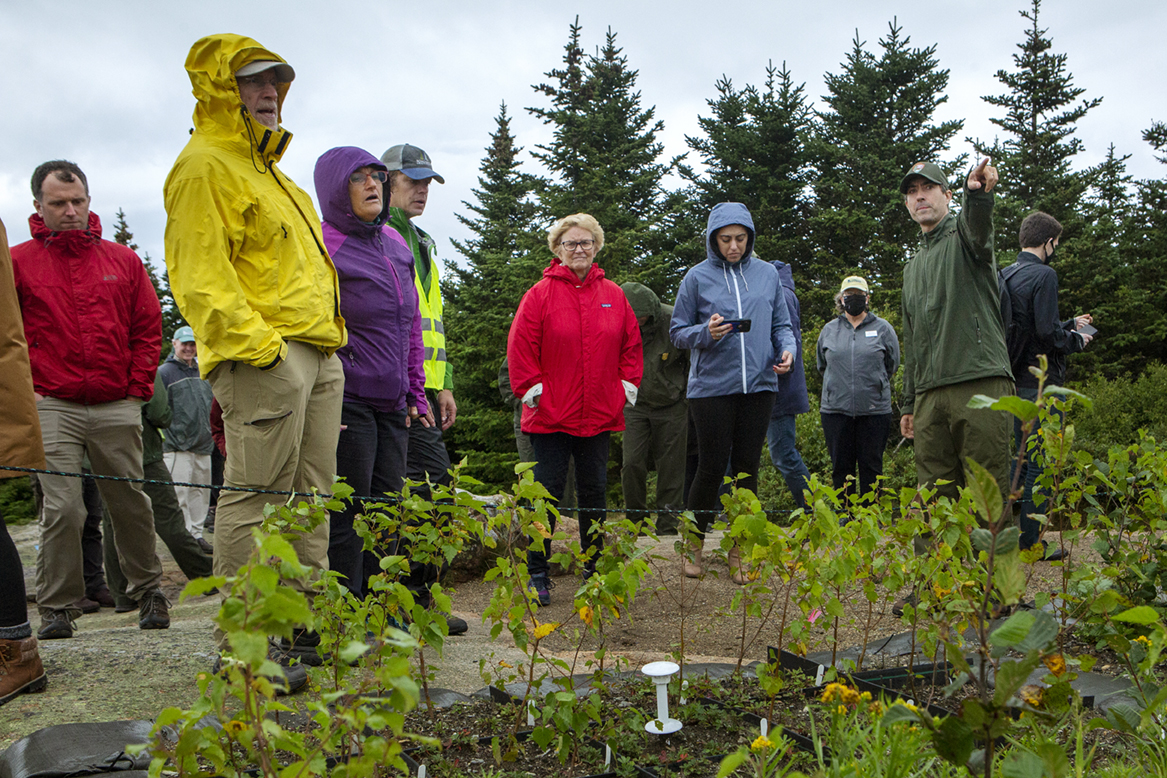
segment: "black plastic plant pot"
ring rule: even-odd
[[[427,764],[434,759],[440,759],[442,754],[434,754],[429,757],[422,749],[414,748],[402,753],[402,757],[408,767],[410,775],[414,776],[418,775],[420,764]],[[618,778],[616,772],[609,771],[588,775],[580,776],[576,778]],[[522,742],[530,739],[533,730],[526,730],[516,733],[515,737],[517,741]],[[495,736],[484,736],[477,739],[477,744],[482,745],[490,744]],[[599,750],[603,750],[605,746],[597,741],[589,740],[586,744]],[[617,757],[614,751],[611,756],[611,764],[615,763]]]
[[[877,669],[852,673],[848,676],[855,680],[863,680],[888,689],[899,689],[909,685],[909,678],[913,677],[917,680],[934,685],[945,686],[952,682],[955,666],[948,662],[915,664],[911,667]]]

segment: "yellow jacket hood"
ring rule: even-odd
[[[278,130],[271,130],[261,125],[245,112],[235,76],[236,72],[252,62],[266,60],[287,63],[283,58],[262,46],[254,39],[234,34],[216,34],[199,39],[191,48],[185,64],[197,102],[193,117],[196,130],[213,137],[243,139],[254,144],[266,160],[278,161],[286,148],[292,134],[282,127],[282,109],[290,84],[283,81],[277,85],[277,117],[281,124]]]

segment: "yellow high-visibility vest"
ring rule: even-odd
[[[422,287],[420,275],[415,272],[415,284],[418,294],[424,352],[425,388],[437,391],[444,389],[448,367],[445,334],[442,318],[443,305],[440,292],[438,262],[430,254],[430,289],[428,295]],[[428,248],[423,245],[423,251]]]

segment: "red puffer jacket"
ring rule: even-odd
[[[521,398],[536,383],[544,384],[537,408],[523,406],[521,428],[526,433],[562,432],[586,438],[607,431],[623,430],[625,395],[621,379],[639,386],[643,371],[641,339],[637,319],[621,288],[605,278],[603,270],[594,264],[583,282],[556,257],[544,271],[544,277],[523,296],[508,336],[508,359],[512,391]]]
[[[86,405],[100,404],[132,397],[150,400],[161,349],[161,314],[159,302],[141,259],[129,248],[101,239],[101,224],[95,213],[89,213],[88,230],[50,231],[37,213],[29,218],[32,239],[11,248],[16,286],[28,344],[35,390],[40,394]]]

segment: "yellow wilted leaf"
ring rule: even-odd
[[[584,622],[589,627],[593,627],[593,611],[590,606],[584,605],[579,609],[578,613],[580,620]]]
[[[513,669],[513,665],[503,660],[499,660],[498,664],[500,667],[504,667],[509,669]]]
[[[536,627],[533,634],[536,640],[540,640],[546,637],[559,627],[560,623],[539,623],[536,619]]]
[[[231,734],[238,734],[246,729],[246,724],[238,720],[230,720],[223,725],[223,729],[227,730]]]
[[[1066,663],[1062,654],[1052,654],[1043,658],[1043,662],[1050,671],[1056,676],[1062,676],[1066,671]]]
[[[543,523],[539,521],[535,521],[532,526],[545,538],[550,538],[551,534]]]

